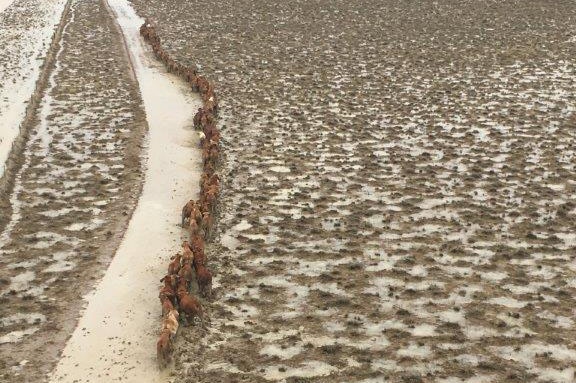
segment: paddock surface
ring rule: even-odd
[[[282,381],[293,382],[573,382],[576,356],[574,237],[575,194],[575,39],[572,25],[576,7],[572,2],[443,0],[432,2],[373,0],[349,1],[221,1],[211,4],[193,0],[135,1],[136,9],[153,21],[168,52],[186,65],[195,64],[215,83],[223,112],[219,123],[224,137],[223,194],[216,238],[209,255],[218,284],[216,299],[208,305],[212,322],[208,334],[189,328],[179,337],[176,382]]]
[[[122,381],[228,382],[414,382],[467,383],[499,382],[574,383],[576,359],[576,202],[576,65],[576,5],[573,1],[479,0],[398,1],[394,0],[226,0],[210,3],[193,0],[132,0],[136,12],[152,22],[168,54],[183,65],[194,66],[215,84],[221,107],[217,124],[224,141],[218,170],[222,180],[213,241],[207,245],[207,255],[214,278],[214,298],[202,301],[209,325],[182,327],[177,338],[174,366],[161,375],[155,370],[154,345],[160,320],[158,281],[182,233],[176,225],[181,204],[196,192],[194,140],[182,126],[196,107],[188,90],[177,91],[178,81],[162,74],[158,61],[136,54],[130,62],[125,51],[140,47],[133,30],[124,39],[114,20],[130,14],[121,0],[111,0],[112,13],[103,0],[16,0],[0,14],[0,31],[13,29],[15,35],[0,33],[0,46],[23,52],[0,57],[0,109],[13,106],[6,90],[11,81],[24,101],[34,92],[33,80],[46,70],[49,76],[28,126],[30,134],[16,153],[19,166],[9,195],[0,195],[0,382],[41,382],[50,374],[52,380]],[[137,299],[123,306],[127,291],[113,288],[123,282],[133,286]],[[35,40],[20,16],[28,16],[41,35]],[[157,100],[165,88],[178,102]],[[63,31],[49,44],[55,25]],[[52,53],[53,66],[39,66]],[[0,153],[6,157],[8,144],[0,142]],[[26,57],[41,59],[22,67]],[[133,269],[135,257],[144,261]]]

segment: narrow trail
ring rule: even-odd
[[[125,0],[109,0],[108,4],[122,31],[140,88],[149,126],[149,138],[144,189],[124,238],[106,274],[94,293],[87,297],[88,305],[65,349],[61,359],[51,375],[50,382],[108,382],[116,380],[153,383],[166,381],[168,372],[159,372],[155,358],[155,345],[160,315],[156,287],[165,267],[167,258],[177,251],[181,238],[181,233],[178,224],[180,208],[198,185],[201,172],[201,153],[192,149],[197,143],[191,127],[192,116],[200,103],[177,78],[167,74],[148,53],[139,37],[139,28],[143,21]]]

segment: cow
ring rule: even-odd
[[[171,337],[171,332],[166,329],[161,331],[159,338],[157,342],[157,359],[159,364],[159,368],[162,369],[166,367],[170,363],[171,359],[171,355],[173,350],[173,347]]]

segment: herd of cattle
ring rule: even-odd
[[[220,134],[216,126],[216,117],[218,104],[213,85],[204,77],[198,75],[195,69],[184,66],[171,58],[163,48],[154,26],[148,20],[140,27],[140,33],[151,46],[156,57],[163,62],[168,71],[181,77],[190,85],[191,89],[201,95],[203,104],[194,117],[194,127],[200,130],[203,162],[203,172],[201,178],[200,200],[190,200],[182,209],[182,226],[189,229],[189,240],[182,243],[182,252],[173,257],[168,266],[168,274],[161,279],[164,284],[160,291],[159,297],[162,305],[162,326],[157,345],[157,356],[160,368],[166,367],[170,361],[173,349],[173,340],[177,333],[180,319],[185,322],[199,320],[204,327],[204,318],[201,303],[191,290],[194,279],[198,287],[198,293],[205,297],[211,296],[212,275],[207,266],[207,261],[204,249],[205,243],[210,237],[213,224],[216,200],[219,194],[220,180],[216,171],[216,167],[220,151]]]

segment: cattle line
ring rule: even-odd
[[[218,109],[218,101],[213,84],[204,77],[198,74],[195,68],[187,67],[174,60],[162,46],[155,27],[148,18],[140,28],[140,34],[151,47],[156,58],[163,63],[167,70],[181,78],[189,85],[191,90],[200,94],[203,105],[194,116],[194,127],[200,129],[203,164],[203,172],[201,176],[199,200],[191,199],[182,209],[182,224],[188,221],[189,241],[183,242],[183,254],[173,257],[168,267],[168,274],[163,280],[165,284],[160,291],[160,299],[162,303],[163,318],[162,327],[157,345],[157,355],[160,368],[165,367],[170,360],[173,348],[172,342],[177,332],[178,322],[174,323],[174,310],[177,318],[183,315],[188,318],[198,316],[204,325],[204,315],[199,300],[190,293],[192,279],[187,277],[193,264],[200,293],[206,297],[211,295],[212,274],[206,265],[205,243],[210,240],[214,222],[213,216],[216,211],[217,200],[220,190],[220,179],[216,171],[220,154],[220,133],[216,125],[216,120]]]

